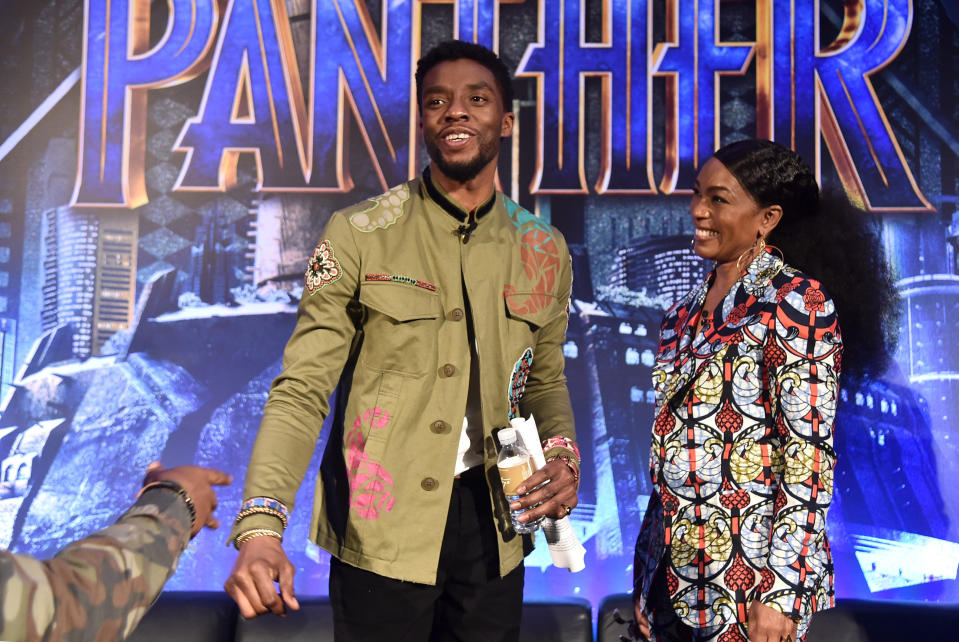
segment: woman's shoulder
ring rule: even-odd
[[[816,277],[808,274],[799,269],[784,263],[782,269],[771,279],[771,284],[775,289],[777,302],[785,300],[787,294],[795,292],[798,296],[802,297],[809,291],[815,291],[821,294],[825,299],[831,299],[825,285]]]
[[[810,313],[815,312],[817,317],[831,317],[835,315],[835,305],[827,288],[820,280],[789,265],[784,265],[782,269],[772,280],[770,289],[776,291],[773,297],[780,316],[787,315],[795,317],[808,319]]]

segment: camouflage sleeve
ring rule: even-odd
[[[41,560],[4,551],[0,553],[0,606],[3,612],[0,641],[31,641],[35,640],[66,641],[123,639],[132,631],[159,594],[165,582],[173,573],[180,555],[189,541],[191,521],[186,505],[176,493],[163,489],[149,490],[112,526],[69,545],[52,559]]]

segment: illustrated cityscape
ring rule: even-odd
[[[148,462],[158,459],[169,465],[192,463],[226,469],[239,480],[219,494],[222,521],[242,502],[242,478],[264,402],[293,325],[307,259],[332,211],[382,191],[360,152],[353,154],[354,191],[346,194],[267,194],[254,191],[253,164],[241,165],[237,187],[222,193],[177,192],[175,138],[200,101],[201,86],[189,83],[154,93],[149,106],[146,177],[149,202],[135,211],[69,207],[77,160],[78,71],[84,3],[77,0],[39,0],[26,7],[0,6],[0,62],[6,91],[0,92],[0,252],[0,546],[49,557],[69,541],[109,524],[131,502]],[[835,433],[839,464],[829,524],[840,597],[959,601],[959,390],[959,81],[959,25],[946,0],[916,0],[913,35],[893,64],[876,75],[875,88],[908,162],[935,212],[882,212],[883,238],[896,272],[903,310],[895,366],[881,380],[844,381]],[[661,317],[670,303],[704,279],[709,267],[690,250],[691,225],[684,196],[539,195],[528,192],[534,158],[535,88],[530,80],[518,80],[515,108],[519,131],[500,167],[501,182],[514,199],[564,232],[573,255],[574,290],[564,355],[584,463],[580,502],[571,519],[588,551],[587,572],[575,575],[551,567],[544,545],[527,558],[527,596],[579,595],[593,600],[631,588],[632,549],[650,492],[647,466],[654,401],[651,376]],[[325,594],[329,560],[307,539],[310,500],[324,441],[320,440],[285,538],[301,594]],[[224,533],[204,533],[194,540],[169,588],[219,590],[234,561]],[[755,132],[752,84],[731,82],[723,86],[724,143]],[[515,39],[503,19],[502,56],[514,67],[530,35],[531,7],[516,6]],[[450,5],[428,4],[422,10],[436,17],[422,37],[425,46],[449,36]],[[587,108],[599,114],[601,86],[587,83]],[[290,1],[291,22],[302,25],[305,3]],[[599,146],[598,134],[587,132],[585,146]],[[834,170],[824,167],[823,182],[835,181]],[[585,172],[596,175],[598,161],[590,160]]]

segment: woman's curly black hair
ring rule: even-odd
[[[855,205],[842,192],[821,192],[811,169],[798,154],[780,144],[760,139],[747,139],[722,147],[712,155],[723,164],[762,207],[778,204],[784,212],[781,219],[766,241],[781,250],[787,263],[821,282],[832,297],[837,309],[844,345],[842,375],[856,379],[881,376],[889,365],[898,336],[899,300],[890,266],[886,261],[878,219]]]

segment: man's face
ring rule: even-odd
[[[440,63],[429,70],[423,80],[422,100],[419,123],[426,147],[435,169],[450,179],[462,183],[472,180],[483,170],[496,162],[501,138],[511,135],[514,114],[504,111],[500,88],[492,72],[482,65],[470,59],[458,59]]]

